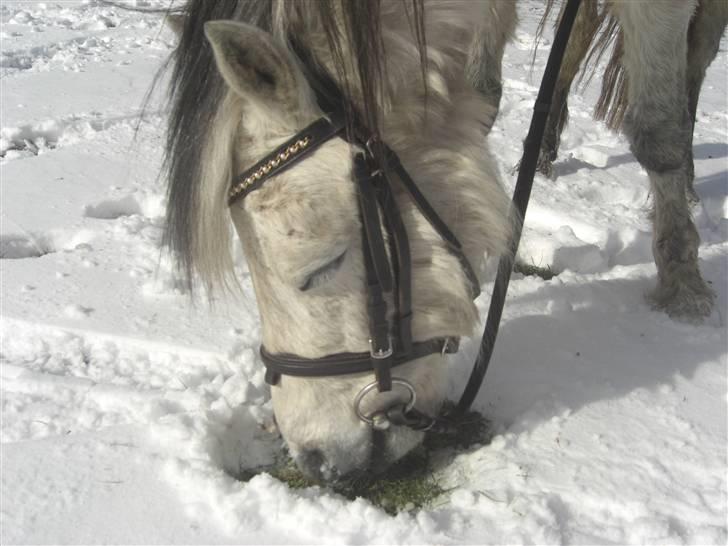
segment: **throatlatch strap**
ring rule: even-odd
[[[479,280],[472,266],[463,251],[461,244],[455,235],[440,217],[426,198],[421,192],[402,164],[397,154],[386,146],[387,160],[398,176],[419,211],[433,228],[447,244],[449,252],[458,259],[471,287],[473,299],[477,298],[481,293]]]

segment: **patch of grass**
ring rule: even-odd
[[[455,448],[463,450],[477,444],[488,444],[493,437],[490,421],[478,412],[470,410],[460,417],[448,421],[449,425],[444,431],[432,431],[427,434],[424,441],[424,445],[430,452],[435,451]],[[455,409],[454,403],[447,402],[441,411],[442,415],[447,415]]]
[[[428,506],[447,491],[438,483],[435,473],[438,469],[434,461],[442,461],[447,458],[438,456],[457,449],[463,450],[474,444],[483,444],[488,442],[492,436],[489,421],[477,412],[470,412],[461,418],[451,421],[446,431],[428,433],[422,446],[421,446],[393,465],[385,472],[376,476],[363,475],[344,484],[329,486],[331,490],[349,499],[364,498],[392,515],[402,511],[409,511]],[[289,456],[279,463],[270,467],[256,469],[245,472],[237,478],[246,481],[261,472],[265,472],[294,489],[298,489],[321,485],[303,475]]]
[[[550,265],[543,267],[532,264],[527,264],[523,262],[516,262],[514,266],[514,271],[522,274],[526,276],[536,276],[548,281],[557,275]]]
[[[349,499],[360,497],[365,498],[391,515],[404,511],[414,510],[426,506],[446,492],[437,481],[431,468],[429,454],[425,449],[419,448],[393,465],[381,476],[368,479],[360,484],[354,484],[350,489],[340,492]]]
[[[280,481],[287,484],[291,489],[301,489],[318,485],[317,482],[304,475],[296,466],[293,460],[289,456],[283,465],[269,469],[269,473],[275,478]]]

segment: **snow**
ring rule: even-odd
[[[571,118],[552,180],[537,176],[520,259],[558,273],[549,281],[517,275],[513,279],[493,362],[477,407],[493,421],[496,435],[490,444],[455,453],[436,475],[449,494],[429,508],[390,516],[364,500],[349,501],[322,487],[293,490],[264,473],[242,484],[224,470],[270,463],[282,447],[270,433],[272,412],[257,350],[261,328],[244,259],[239,260],[242,294],[213,305],[191,302],[160,247],[165,192],[159,176],[165,117],[164,104],[156,95],[143,111],[142,100],[175,41],[156,14],[129,12],[98,3],[8,1],[0,5],[1,77],[0,175],[2,179],[0,271],[2,275],[1,346],[2,468],[0,543],[209,543],[382,543],[725,544],[727,540],[726,445],[727,414],[726,325],[728,230],[728,58],[724,41],[703,88],[695,133],[696,189],[702,200],[694,211],[701,238],[701,268],[718,295],[715,314],[699,326],[677,322],[650,309],[643,296],[657,281],[651,254],[648,181],[623,140],[589,118],[597,91],[595,84],[570,98]],[[542,49],[531,74],[529,63],[540,3],[522,2],[519,34],[505,54],[502,112],[489,139],[507,184],[512,185],[546,52]],[[453,362],[452,395],[459,394],[479,341],[466,340]],[[135,2],[140,7],[167,6],[166,0]],[[477,304],[485,315],[489,286]]]

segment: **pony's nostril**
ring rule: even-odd
[[[331,478],[332,470],[326,463],[326,459],[321,451],[316,448],[311,450],[302,450],[295,459],[296,463],[301,471],[308,477],[318,481],[323,481]]]

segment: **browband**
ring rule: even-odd
[[[303,129],[291,138],[279,146],[259,161],[239,175],[233,182],[228,194],[228,205],[230,206],[248,194],[260,188],[267,178],[278,175],[297,163],[343,130],[345,125],[342,119],[333,116],[331,121],[325,118],[320,118]]]

